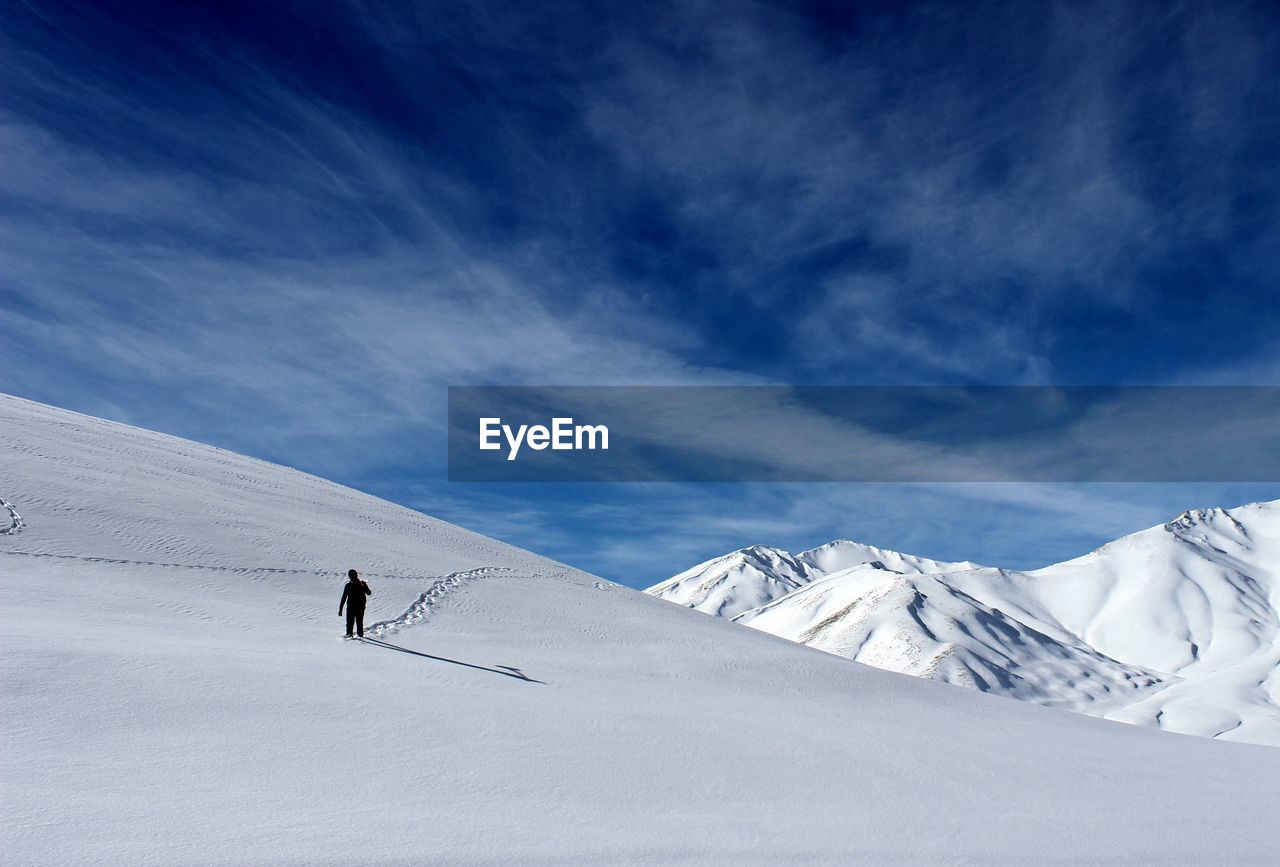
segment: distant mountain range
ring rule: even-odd
[[[931,560],[843,540],[795,555],[776,548],[756,545],[703,563],[648,589],[649,594],[872,666],[1101,717],[1197,735],[1280,745],[1280,500],[1234,508],[1189,510],[1170,522],[1116,540],[1083,557],[1029,572]]]

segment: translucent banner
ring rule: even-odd
[[[849,481],[916,482],[996,481],[1075,482],[1280,482],[1280,387],[868,387],[697,386],[519,387],[449,387],[448,478],[460,482]]]

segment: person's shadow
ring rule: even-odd
[[[433,660],[498,674],[526,682],[542,684],[545,682],[528,677],[519,669],[507,666],[496,666],[491,668],[433,655],[413,650],[386,642],[380,639],[366,636],[358,639],[362,642],[408,654],[414,655]]]

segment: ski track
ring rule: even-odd
[[[176,563],[43,552],[12,550],[2,550],[0,554],[5,555],[74,560],[85,562],[219,571],[240,574],[260,573],[304,575],[326,577],[346,577],[340,570],[316,570],[270,567],[224,566],[204,564]],[[359,575],[376,578],[400,580],[430,580],[440,576],[422,575],[405,575],[361,571]],[[497,570],[515,572],[519,570],[496,567],[479,567],[466,572]]]
[[[411,575],[365,572],[359,574],[372,578],[419,581],[428,580],[432,582],[402,614],[395,618],[374,623],[366,628],[374,637],[382,638],[409,627],[425,623],[430,613],[450,594],[472,581],[501,574],[513,577],[535,578],[539,577],[564,578],[564,573],[540,573],[506,567],[486,566],[439,576]],[[241,567],[175,563],[25,551],[0,551],[4,555],[50,558],[86,562],[221,571],[236,574],[263,573],[334,577],[340,573],[330,570],[311,570],[268,567]],[[596,581],[596,589],[608,589]]]

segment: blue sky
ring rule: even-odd
[[[648,583],[711,555],[754,542],[806,548],[840,535],[936,557],[1028,567],[1072,555],[1190,507],[1280,497],[1269,485],[450,485],[444,482],[445,386],[475,384],[1280,384],[1280,12],[1273,3],[604,4],[414,3],[77,4],[16,2],[0,10],[0,388],[21,396],[217,444],[315,472],[636,585]]]

